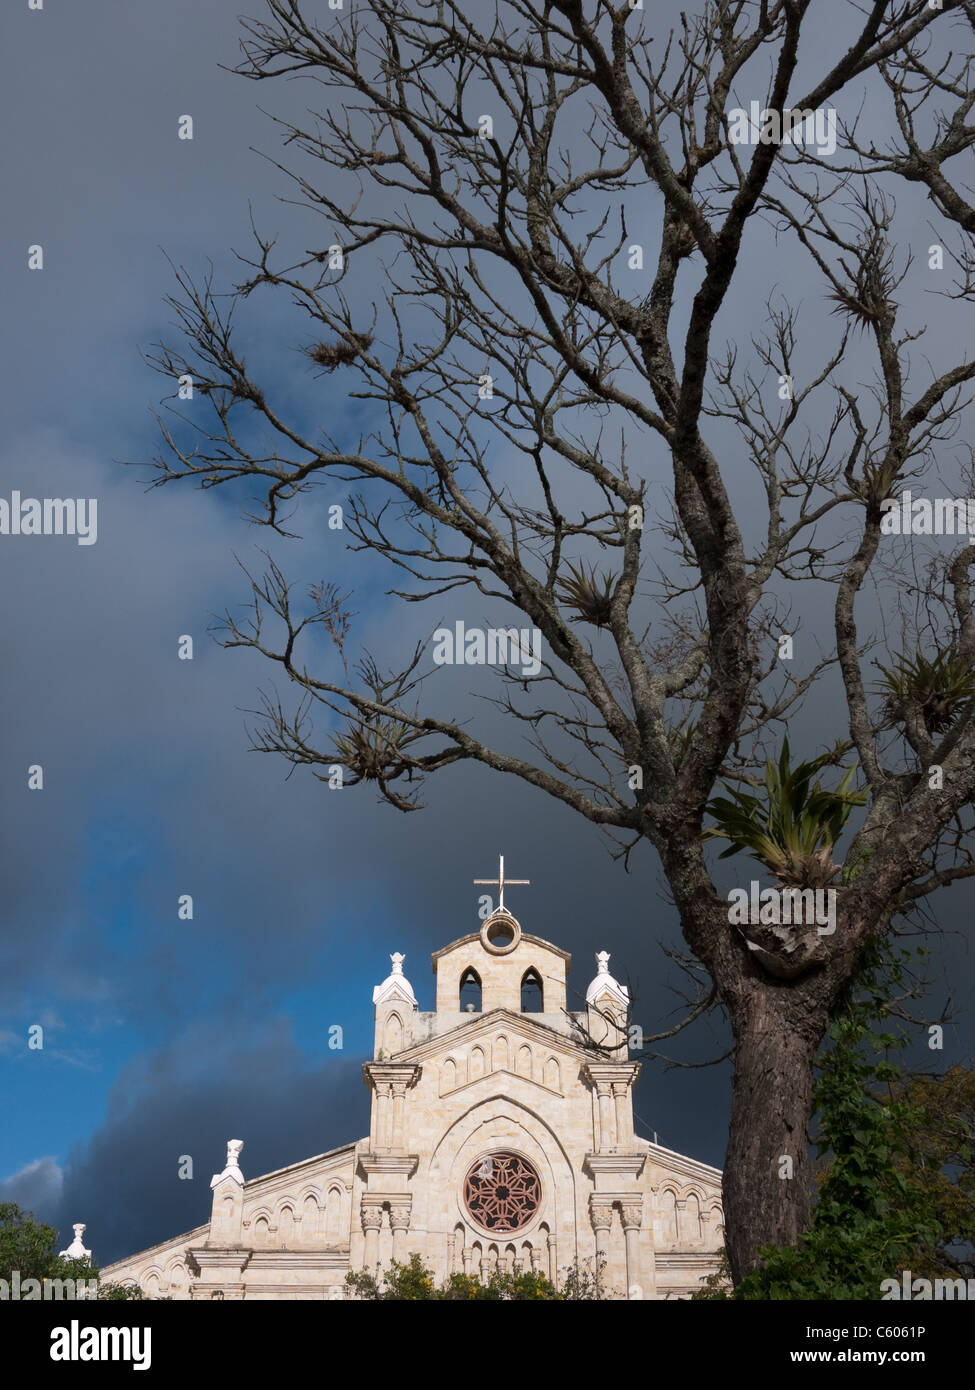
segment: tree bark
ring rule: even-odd
[[[731,1017],[736,1040],[729,1140],[723,1177],[727,1253],[735,1284],[757,1265],[758,1251],[767,1244],[793,1244],[806,1229],[810,1219],[810,1174],[807,1127],[811,1112],[813,1061],[828,1020],[825,1011],[800,1014],[794,997],[803,985],[781,988],[756,986]]]

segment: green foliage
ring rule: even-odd
[[[569,1301],[605,1299],[608,1295],[602,1287],[599,1271],[593,1272],[576,1264],[568,1269],[561,1290],[543,1275],[533,1272],[514,1273],[494,1271],[485,1284],[470,1275],[454,1273],[437,1287],[432,1272],[424,1266],[419,1255],[414,1253],[406,1264],[393,1262],[380,1279],[366,1272],[348,1272],[345,1283],[358,1299],[368,1301]]]
[[[65,1259],[56,1252],[57,1232],[52,1226],[35,1222],[32,1212],[27,1214],[15,1203],[0,1203],[0,1277],[11,1282],[13,1271],[19,1271],[21,1285],[28,1279],[88,1280],[97,1277],[98,1269],[84,1260]]]
[[[722,838],[732,842],[720,855],[721,859],[745,850],[783,883],[802,888],[823,887],[834,879],[840,867],[832,862],[832,850],[854,807],[866,801],[866,790],[849,791],[856,768],[847,769],[835,791],[824,790],[813,776],[836,758],[837,750],[791,768],[789,743],[785,738],[778,763],[769,760],[766,765],[765,794],[761,798],[725,784],[730,797],[715,797],[706,808],[718,823],[704,832],[703,838]]]
[[[902,655],[894,661],[892,669],[876,663],[884,676],[879,688],[886,694],[891,712],[898,719],[914,709],[918,712],[929,734],[937,733],[950,726],[961,708],[975,693],[975,674],[970,663],[961,659],[953,645],[931,660],[918,651],[912,660]]]
[[[85,1260],[66,1259],[56,1252],[57,1232],[52,1226],[36,1223],[32,1213],[26,1213],[15,1203],[0,1203],[0,1278],[11,1283],[14,1270],[19,1271],[22,1289],[28,1279],[70,1281],[76,1284],[98,1279],[99,1268]],[[99,1284],[98,1301],[142,1300],[147,1297],[138,1286],[132,1287],[115,1284]]]
[[[906,1107],[907,1122],[899,1127],[895,1168],[911,1183],[942,1230],[942,1239],[935,1244],[919,1245],[905,1263],[918,1277],[975,1277],[975,1070],[957,1065],[940,1077],[917,1076],[904,1081],[896,1088]]]
[[[902,989],[911,952],[873,941],[868,945],[847,990],[834,1012],[828,1035],[831,1044],[820,1057],[812,1104],[818,1116],[817,1153],[830,1160],[823,1169],[810,1230],[795,1246],[765,1248],[760,1266],[736,1287],[731,1297],[738,1300],[878,1300],[882,1281],[912,1267],[919,1249],[936,1250],[944,1235],[936,1207],[916,1180],[909,1136],[916,1132],[920,1113],[891,1055],[907,1044],[906,1034],[892,1027],[890,999]]]

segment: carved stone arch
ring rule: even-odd
[[[155,1298],[159,1296],[163,1279],[163,1271],[159,1265],[154,1263],[140,1273],[139,1278],[140,1287],[147,1298]]]
[[[470,1051],[469,1057],[468,1080],[473,1081],[485,1075],[487,1071],[486,1061],[483,1048],[479,1045],[474,1045]]]
[[[296,1226],[295,1221],[294,1198],[286,1197],[279,1202],[277,1210],[277,1242],[279,1246],[289,1246],[294,1243]]]
[[[724,1232],[723,1209],[720,1202],[712,1199],[707,1212],[707,1224],[706,1239],[720,1245],[723,1239]]]
[[[701,1213],[703,1211],[697,1188],[690,1187],[684,1200],[684,1210],[678,1213],[681,1242],[687,1244],[700,1244],[703,1235]]]
[[[557,1091],[561,1091],[561,1072],[560,1065],[557,1058],[552,1054],[546,1061],[544,1071],[544,1084],[550,1088]]]
[[[442,1063],[440,1071],[440,1085],[439,1094],[442,1096],[454,1090],[458,1086],[457,1073],[457,1064],[454,1057],[448,1056]]]
[[[493,1152],[513,1152],[522,1156],[536,1169],[541,1187],[538,1209],[517,1237],[534,1237],[543,1225],[557,1234],[563,1264],[575,1259],[577,1234],[575,1221],[577,1176],[560,1137],[542,1116],[514,1096],[496,1093],[472,1103],[442,1135],[430,1159],[429,1184],[450,1194],[443,1216],[432,1216],[431,1232],[445,1237],[458,1220],[464,1222],[478,1241],[490,1240],[490,1233],[481,1231],[465,1208],[463,1191],[466,1176],[475,1162]]]
[[[188,1276],[185,1253],[181,1251],[171,1256],[166,1266],[166,1275],[168,1287],[168,1291],[183,1291],[188,1285]]]
[[[303,1245],[320,1245],[322,1230],[322,1201],[317,1187],[305,1187],[298,1198],[297,1211],[300,1216],[300,1237]]]
[[[348,1234],[346,1195],[344,1186],[337,1178],[328,1183],[324,1204],[324,1234],[326,1246],[343,1245]]]
[[[677,1208],[678,1196],[678,1189],[675,1184],[669,1183],[661,1187],[657,1198],[660,1215],[660,1235],[661,1243],[666,1246],[678,1245],[680,1239]]]
[[[520,994],[520,1008],[523,1013],[537,1013],[544,1012],[544,989],[542,977],[538,970],[535,966],[529,966],[522,975]]]
[[[252,1240],[255,1248],[269,1248],[272,1243],[272,1233],[271,1228],[274,1224],[273,1214],[268,1206],[263,1205],[254,1211],[250,1218],[251,1222]]]
[[[523,1043],[518,1050],[516,1062],[516,1070],[518,1075],[531,1079],[533,1074],[533,1055],[532,1050],[529,1044]]]
[[[494,1056],[493,1060],[494,1070],[502,1070],[507,1071],[511,1068],[509,1039],[506,1034],[499,1034],[494,1043]]]
[[[382,1046],[386,1057],[398,1054],[403,1048],[404,1025],[399,1013],[394,1010],[387,1017],[383,1026],[383,1035]]]

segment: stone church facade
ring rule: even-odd
[[[614,1297],[649,1300],[690,1294],[718,1266],[723,1242],[719,1171],[635,1135],[631,1093],[641,1065],[627,1056],[628,993],[611,975],[603,952],[582,1011],[566,1012],[567,952],[529,933],[502,907],[480,928],[433,954],[437,1007],[422,1013],[398,954],[386,979],[374,990],[375,1058],[362,1067],[372,1104],[368,1137],[260,1177],[245,1180],[239,1161],[243,1141],[230,1140],[225,1168],[213,1178],[210,1222],[101,1271],[103,1282],[138,1283],[148,1295],[186,1299],[316,1299],[344,1297],[347,1271],[380,1268],[417,1252],[439,1280],[455,1270],[486,1278],[492,1269],[538,1270],[561,1283],[571,1266],[600,1267],[603,1285]]]

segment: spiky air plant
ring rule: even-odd
[[[861,329],[894,319],[896,305],[891,296],[896,284],[896,278],[891,267],[891,258],[883,243],[877,240],[864,249],[849,287],[831,294],[827,297],[837,303],[832,313],[844,313],[851,317]]]
[[[373,339],[372,334],[351,334],[349,338],[333,343],[320,342],[305,350],[306,354],[317,364],[329,372],[342,365],[349,365],[372,345]]]
[[[871,461],[864,465],[862,477],[858,479],[850,478],[849,483],[851,491],[865,503],[879,512],[882,503],[891,497],[899,472],[899,465],[895,462],[885,462]]]
[[[360,781],[375,781],[382,784],[408,770],[402,754],[408,744],[418,735],[406,725],[381,720],[372,725],[357,723],[351,724],[346,734],[333,739],[336,759]]]
[[[600,574],[597,578],[594,566],[587,571],[585,563],[581,562],[579,566],[568,565],[568,576],[559,580],[557,587],[562,603],[578,612],[578,621],[586,621],[598,627],[607,626],[610,622],[613,593],[615,582],[613,575]]]
[[[917,710],[929,734],[937,734],[951,725],[962,707],[975,693],[975,673],[970,662],[963,659],[953,645],[930,660],[919,650],[912,659],[902,655],[895,660],[890,668],[876,662],[883,675],[878,687],[886,695],[889,712],[896,719],[901,719],[912,710]]]
[[[791,768],[789,744],[785,738],[777,765],[771,759],[766,763],[765,796],[756,796],[725,784],[730,796],[711,799],[706,808],[717,823],[705,831],[702,838],[722,838],[732,842],[720,857],[725,858],[743,851],[764,865],[786,887],[822,889],[832,882],[842,867],[833,862],[832,850],[854,807],[865,803],[866,790],[850,790],[856,767],[847,768],[836,790],[825,790],[813,778],[836,754],[830,753]]]

